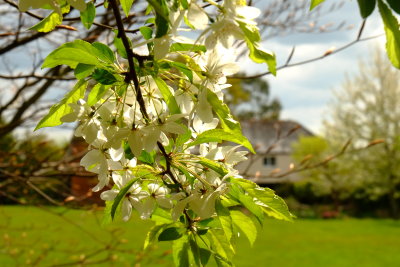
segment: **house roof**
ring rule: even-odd
[[[313,133],[298,123],[290,120],[256,120],[252,119],[250,120],[241,121],[241,124],[243,133],[249,140],[252,144],[254,148],[258,153],[273,154],[290,154],[292,150],[292,143],[298,140],[300,136],[313,136]]]

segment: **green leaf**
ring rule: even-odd
[[[247,24],[241,21],[237,21],[239,25],[245,36],[245,39],[253,43],[257,43],[261,41],[261,38],[258,27],[255,25]]]
[[[113,43],[116,48],[118,53],[121,57],[126,59],[128,58],[126,50],[121,39],[121,38],[118,37],[118,32],[116,29],[114,32],[115,35]],[[130,39],[128,39],[130,46],[131,48],[132,46],[132,44]]]
[[[169,23],[170,25],[169,18],[169,10],[168,5],[165,0],[147,0],[148,3],[152,6],[156,13],[155,21],[156,27],[156,33],[155,38],[159,38],[167,34],[169,29]]]
[[[94,21],[96,14],[96,9],[93,3],[94,2],[89,2],[86,4],[86,8],[84,11],[80,12],[81,21],[85,28],[90,29],[90,28]]]
[[[387,6],[382,0],[378,0],[378,5],[379,9],[384,25],[386,36],[387,41],[386,46],[387,53],[389,58],[392,63],[396,68],[400,68],[400,31],[398,22],[396,18]]]
[[[232,184],[236,184],[241,186],[250,196],[254,198],[256,204],[263,208],[264,212],[268,215],[277,219],[289,221],[292,221],[293,215],[289,211],[287,206],[284,200],[275,194],[274,191],[268,188],[261,187],[254,183],[248,180],[240,178],[231,178],[230,181]]]
[[[65,115],[69,114],[73,111],[69,104],[74,103],[84,96],[87,85],[87,82],[84,80],[79,80],[71,91],[67,94],[64,97],[60,102],[56,104],[51,107],[48,114],[43,118],[39,122],[34,130],[37,130],[44,127],[50,127],[60,125],[62,124],[61,118]]]
[[[129,16],[129,13],[134,1],[135,0],[120,0],[121,5],[124,12],[127,17]]]
[[[156,25],[156,33],[155,38],[160,38],[168,33],[169,27],[169,21],[164,19],[165,18],[159,15],[156,15],[155,23]]]
[[[158,237],[158,241],[169,241],[176,240],[182,237],[183,234],[185,230],[184,228],[172,227],[165,229]]]
[[[183,267],[192,266],[190,265],[189,256],[189,237],[188,235],[184,235],[183,237],[174,241],[172,245],[173,253],[173,259],[176,267]]]
[[[105,94],[110,87],[99,83],[92,88],[88,96],[87,103],[87,105],[92,106],[98,102]]]
[[[53,0],[34,0],[36,1],[28,0],[19,0],[18,2],[18,6],[21,12],[24,12],[31,8],[33,9],[37,9],[42,8],[49,6],[50,8],[54,7],[55,4]]]
[[[98,82],[104,85],[111,85],[117,82],[117,80],[113,74],[108,71],[104,69],[95,69],[95,70],[92,75],[92,78]]]
[[[363,17],[361,18],[366,18],[371,15],[375,8],[376,4],[376,0],[357,0],[361,16]]]
[[[231,242],[233,235],[233,231],[232,220],[229,209],[223,206],[220,201],[216,201],[215,206],[216,211],[218,216],[217,217],[221,225],[221,227],[225,234],[226,239]],[[233,247],[231,243],[231,248],[233,251]]]
[[[35,25],[28,29],[31,30],[35,30],[39,32],[49,32],[55,29],[55,27],[62,24],[63,16],[57,12],[55,11],[53,11],[50,15],[45,18]]]
[[[156,224],[167,224],[172,225],[171,223],[175,222],[172,220],[171,213],[164,209],[160,208],[156,208],[153,213],[151,217],[152,220],[156,222]]]
[[[260,206],[256,204],[253,197],[249,195],[238,185],[233,183],[231,186],[231,189],[229,193],[230,198],[237,201],[250,212],[256,217],[260,225],[262,225],[264,221],[264,212],[262,208]]]
[[[197,163],[198,163],[207,168],[211,169],[221,175],[222,177],[229,173],[230,172],[226,169],[220,164],[216,162],[216,161],[201,157],[198,157],[198,159]]]
[[[44,61],[42,68],[51,68],[60,65],[64,64],[69,66],[74,69],[79,63],[90,65],[100,66],[102,65],[100,61],[96,56],[97,50],[89,43],[85,41],[81,40],[74,40],[76,41],[66,43],[62,45],[58,48],[49,54]]]
[[[83,79],[87,77],[92,74],[95,68],[95,66],[93,65],[89,65],[81,63],[79,63],[76,67],[74,71],[74,74],[77,79]]]
[[[152,38],[153,30],[152,28],[145,26],[143,26],[139,28],[139,30],[144,38],[146,40],[150,40]]]
[[[84,11],[86,8],[85,0],[67,0],[68,3],[76,9],[80,11]]]
[[[169,20],[169,10],[166,0],[147,0],[148,3],[152,6],[156,13],[160,15],[162,17],[167,21]]]
[[[183,9],[184,8],[186,11],[189,7],[189,4],[187,0],[180,0],[180,3]]]
[[[145,178],[152,179],[156,179],[157,172],[151,167],[147,165],[139,165],[131,169],[132,175],[132,177],[136,177],[137,178],[133,179],[127,183],[124,187],[120,189],[120,191],[115,198],[112,205],[111,212],[111,216],[112,220],[114,219],[117,209],[120,203],[125,196],[128,191],[133,184],[140,179]]]
[[[276,58],[274,53],[268,51],[264,51],[262,48],[258,47],[258,43],[254,43],[246,42],[248,47],[250,51],[249,57],[256,63],[266,63],[270,72],[274,75],[276,75]]]
[[[398,0],[386,0],[390,7],[398,14],[400,14],[400,1]]]
[[[169,112],[172,114],[180,114],[181,112],[179,107],[171,91],[168,87],[165,81],[158,77],[157,76],[153,76],[153,78],[159,89],[169,109]]]
[[[251,144],[245,136],[243,136],[241,128],[240,123],[234,120],[227,105],[221,101],[215,93],[208,89],[207,90],[207,99],[215,113],[216,113],[220,120],[222,128],[227,132],[231,134],[237,139],[241,141],[240,144],[249,149],[252,153],[256,153],[255,152]]]
[[[251,246],[253,246],[257,236],[257,228],[252,219],[239,210],[231,210],[230,212],[232,219],[233,222],[247,238],[249,241]]]
[[[314,8],[326,0],[311,0],[310,11],[314,9]]]
[[[205,52],[207,51],[205,46],[203,45],[199,45],[183,43],[172,43],[170,47],[170,52],[184,51],[201,52]]]
[[[227,239],[222,230],[212,229],[213,230],[209,230],[209,237],[212,248],[213,254],[218,266],[233,266],[232,262],[228,259],[233,259],[234,253],[231,249],[231,245],[229,240]]]
[[[213,129],[203,132],[198,135],[194,141],[188,144],[188,147],[204,143],[215,142],[221,143],[223,141],[227,141],[242,145],[250,150],[253,149],[250,143],[247,138],[237,131],[233,132],[227,132],[226,130],[222,129]]]
[[[186,132],[183,134],[178,135],[177,139],[176,137],[175,145],[176,147],[180,147],[184,145],[188,140],[190,140],[192,134],[191,130],[187,127],[183,125],[181,126],[184,127]]]
[[[128,191],[132,186],[132,185],[140,179],[140,176],[139,178],[133,179],[129,182],[123,187],[115,198],[112,205],[111,212],[111,216],[112,220],[114,219],[116,211],[118,207],[122,200],[125,196]]]
[[[96,42],[92,43],[92,45],[95,49],[94,51],[96,56],[103,61],[107,63],[112,64],[114,63],[116,59],[115,58],[114,52],[106,45],[102,43],[98,42]]]
[[[171,225],[169,224],[160,224],[152,227],[147,234],[144,243],[144,248],[143,246],[144,251],[146,249],[152,244],[156,241],[157,237],[162,230]]]
[[[195,263],[191,265],[198,266],[202,266],[200,260],[200,249],[195,240],[195,238],[192,234],[190,237],[189,235],[189,239],[190,249],[191,255],[189,255],[193,257],[192,263],[193,262]]]
[[[191,69],[184,64],[179,62],[175,62],[171,61],[173,62],[169,62],[169,64],[177,69],[183,73],[190,81],[191,82],[193,82],[193,73]]]
[[[112,222],[111,215],[111,210],[113,201],[105,201],[106,206],[105,206],[103,214],[102,223],[101,221],[101,226],[103,226],[103,227],[110,224]]]
[[[155,158],[157,154],[158,153],[154,150],[150,152],[148,152],[144,150],[142,150],[142,152],[140,156],[139,155],[138,160],[142,162],[143,163],[150,165],[153,165],[155,161]]]
[[[200,253],[200,260],[203,266],[207,266],[209,260],[211,255],[211,251],[207,249],[203,248],[201,248],[199,249]]]
[[[270,72],[274,75],[276,75],[276,58],[274,53],[265,51],[259,47],[260,37],[258,28],[254,25],[250,25],[240,21],[237,21],[245,36],[245,40],[250,53],[249,54],[250,59],[257,63],[261,64],[262,63],[266,63]]]

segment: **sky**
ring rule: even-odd
[[[360,59],[367,59],[370,52],[375,46],[379,46],[383,51],[386,38],[382,36],[369,41],[360,42],[341,52],[329,56],[321,60],[298,66],[279,70],[276,77],[271,75],[265,76],[269,83],[272,96],[278,98],[284,106],[281,115],[281,119],[295,120],[316,134],[322,133],[322,121],[327,118],[329,111],[328,104],[333,98],[333,90],[340,88],[346,74],[356,73]],[[294,63],[323,55],[328,49],[341,47],[354,40],[358,33],[362,20],[358,12],[357,1],[353,0],[346,0],[344,6],[335,12],[329,12],[319,18],[320,25],[332,22],[337,25],[344,21],[347,25],[344,30],[335,31],[330,33],[316,33],[290,34],[269,39],[262,43],[263,48],[274,51],[277,56],[278,66],[285,62],[293,46],[295,46],[296,50],[291,62]],[[380,17],[376,9],[373,14],[367,21],[362,37],[374,36],[384,33]],[[267,70],[266,65],[252,63],[248,58],[240,64],[246,69],[248,74],[257,74]],[[53,136],[58,136],[63,140],[68,140],[73,133],[64,129],[55,127],[51,129]],[[329,9],[332,3],[339,0],[326,0],[321,6],[323,11]],[[261,8],[269,1],[261,0],[257,3]],[[46,132],[38,130],[38,134]],[[351,25],[353,29],[346,29]]]
[[[367,60],[372,49],[377,46],[383,50],[385,46],[385,36],[371,40],[357,43],[346,50],[331,55],[319,61],[285,69],[279,70],[276,77],[271,75],[265,76],[269,83],[272,96],[278,98],[283,105],[281,119],[295,120],[316,134],[321,133],[323,120],[328,118],[329,110],[329,102],[333,100],[333,90],[339,89],[344,80],[346,74],[350,75],[357,72],[359,60]],[[345,19],[347,26],[353,25],[353,29],[336,31],[331,33],[301,34],[292,34],[272,39],[263,43],[264,48],[274,51],[277,55],[278,65],[284,64],[293,46],[297,47],[291,62],[294,63],[323,55],[328,50],[334,47],[339,48],[356,39],[362,20],[358,12],[357,1],[346,1],[345,5],[339,10],[321,18],[322,21],[331,22],[338,24]],[[385,33],[377,9],[372,16],[367,20],[362,37],[376,36]],[[256,65],[246,59],[246,68],[250,74],[260,73],[266,71],[266,65]],[[328,0],[320,7],[329,7],[332,2]]]

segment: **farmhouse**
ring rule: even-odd
[[[259,184],[270,184],[292,182],[302,178],[298,173],[286,174],[295,166],[291,156],[292,152],[292,144],[297,141],[302,136],[313,136],[311,132],[296,122],[288,120],[247,120],[241,122],[243,133],[250,141],[257,153],[256,155],[249,153],[247,161],[238,164],[237,168],[244,177],[253,181]]]

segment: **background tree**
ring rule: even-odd
[[[261,77],[253,79],[243,79],[232,77],[227,80],[232,86],[227,89],[227,93],[225,99],[234,116],[240,120],[248,119],[252,118],[257,119],[265,119],[278,120],[282,106],[278,99],[270,97],[270,88],[268,82]],[[244,75],[240,73],[239,77]]]
[[[335,211],[340,211],[340,205],[342,200],[350,198],[359,186],[360,181],[352,177],[352,170],[356,168],[357,162],[353,161],[350,165],[348,161],[337,158],[331,161],[325,161],[328,159],[337,151],[340,146],[338,143],[334,144],[331,143],[323,137],[314,136],[306,137],[304,136],[299,139],[299,141],[293,144],[293,157],[301,167],[305,167],[305,170],[300,173],[305,178],[293,186],[298,187],[309,187],[314,197],[329,197],[333,203]],[[320,164],[320,166],[316,168],[306,168],[316,164]],[[319,163],[326,162],[323,164]]]
[[[382,52],[375,50],[370,61],[360,61],[358,73],[350,75],[343,84],[342,88],[335,93],[335,98],[331,106],[331,119],[325,122],[325,134],[327,139],[342,142],[352,138],[352,150],[367,145],[377,139],[383,139],[385,143],[353,154],[346,161],[352,160],[353,165],[349,179],[359,179],[364,182],[358,196],[367,196],[372,199],[376,199],[387,196],[393,217],[399,217],[400,179],[400,126],[399,122],[400,116],[400,107],[397,102],[400,97],[400,73],[393,68]]]

